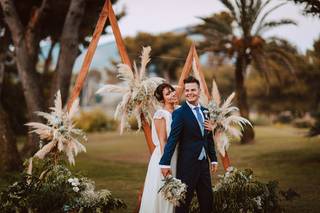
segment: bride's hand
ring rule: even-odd
[[[170,174],[171,174],[171,169],[169,168],[161,168],[161,172],[164,177],[165,177]]]
[[[211,121],[209,120],[205,120],[204,122],[204,126],[206,130],[211,131],[212,131],[213,125]]]

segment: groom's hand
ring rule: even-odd
[[[171,174],[171,169],[169,168],[161,168],[161,172],[164,177],[165,177],[170,174]]]
[[[218,164],[212,164],[211,167],[212,173],[216,173],[218,168]]]

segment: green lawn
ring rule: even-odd
[[[286,189],[290,187],[297,191],[302,196],[292,202],[284,202],[287,212],[319,212],[320,204],[320,138],[308,138],[304,137],[305,131],[286,126],[256,127],[256,143],[252,145],[240,145],[237,143],[233,143],[230,148],[229,154],[233,165],[238,168],[252,168],[259,179],[264,181],[271,180],[278,180],[281,188]],[[129,208],[121,212],[132,212],[137,203],[137,194],[143,185],[148,159],[148,153],[146,144],[142,133],[127,133],[120,137],[118,133],[103,133],[89,134],[89,141],[86,145],[87,149],[87,153],[79,155],[74,170],[79,171],[96,181],[98,188],[106,188],[112,191],[115,196],[123,199],[127,204]],[[220,166],[219,172],[220,174],[224,171]],[[217,180],[216,174],[212,181]]]
[[[290,187],[297,191],[302,196],[292,202],[284,203],[288,212],[317,212],[320,208],[320,139],[316,138],[310,139],[303,136],[305,131],[285,126],[272,126],[268,127],[256,127],[257,138],[255,145],[239,145],[237,142],[232,144],[230,150],[230,156],[233,166],[240,168],[252,168],[254,172],[260,180],[278,180],[282,189],[286,189]],[[148,153],[143,134],[139,133],[128,133],[122,136],[117,133],[109,133],[105,134],[90,134],[87,146],[87,153],[79,156],[77,160],[76,170],[80,170],[85,174],[94,179],[99,188],[107,188],[111,190],[115,196],[122,198],[128,205],[128,209],[124,212],[132,212],[136,205],[137,201],[137,194],[143,184],[148,160]],[[220,174],[224,171],[220,168]],[[217,177],[212,177],[216,181]]]

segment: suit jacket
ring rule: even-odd
[[[164,152],[159,164],[162,165],[170,165],[171,159],[176,146],[179,142],[178,151],[178,159],[177,168],[180,169],[186,167],[191,166],[196,163],[203,147],[204,147],[208,158],[210,158],[211,162],[217,162],[217,159],[215,151],[213,138],[212,131],[205,130],[203,136],[202,134],[198,122],[191,109],[185,102],[181,107],[177,109],[173,112],[172,117],[171,131],[164,149]],[[207,108],[201,107],[202,112]]]

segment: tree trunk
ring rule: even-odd
[[[43,99],[40,88],[38,75],[35,69],[38,56],[39,40],[38,35],[42,21],[46,13],[48,4],[52,1],[44,0],[39,8],[35,12],[30,20],[26,29],[24,28],[18,15],[13,1],[7,0],[0,0],[4,16],[4,18],[11,33],[13,42],[14,43],[16,60],[19,77],[22,83],[22,86],[26,102],[28,113],[28,120],[31,121],[41,122],[40,118],[33,113],[36,111],[41,111],[43,108]],[[28,140],[23,149],[22,153],[29,156],[37,150],[38,146],[38,138],[33,134],[29,134]]]
[[[237,103],[240,110],[240,115],[245,118],[249,119],[249,107],[247,101],[247,93],[244,81],[244,77],[246,68],[248,64],[247,64],[245,60],[245,56],[241,56],[240,53],[236,60],[236,68],[235,72],[236,86],[236,93]],[[242,144],[253,143],[255,135],[252,127],[248,125],[247,124],[244,128],[243,137],[242,135],[241,142]]]
[[[15,137],[13,132],[12,131],[7,113],[5,111],[2,106],[1,99],[0,101],[0,172],[8,172],[17,171],[21,169],[22,167],[22,162],[19,154],[17,149]],[[5,53],[0,53],[0,97],[2,97],[1,95],[1,91],[3,83],[5,67],[4,63],[5,57]]]
[[[17,149],[16,142],[15,138],[10,125],[8,116],[6,112],[4,110],[0,104],[0,174],[1,172],[5,172],[20,171],[22,168],[22,162]]]
[[[64,25],[62,34],[60,40],[60,50],[58,62],[53,82],[52,82],[50,103],[52,104],[55,96],[56,92],[60,89],[63,104],[65,104],[68,97],[70,84],[72,75],[72,71],[74,63],[76,59],[80,52],[79,49],[79,33],[80,25],[82,21],[85,10],[85,0],[72,0],[70,4],[69,8]]]

